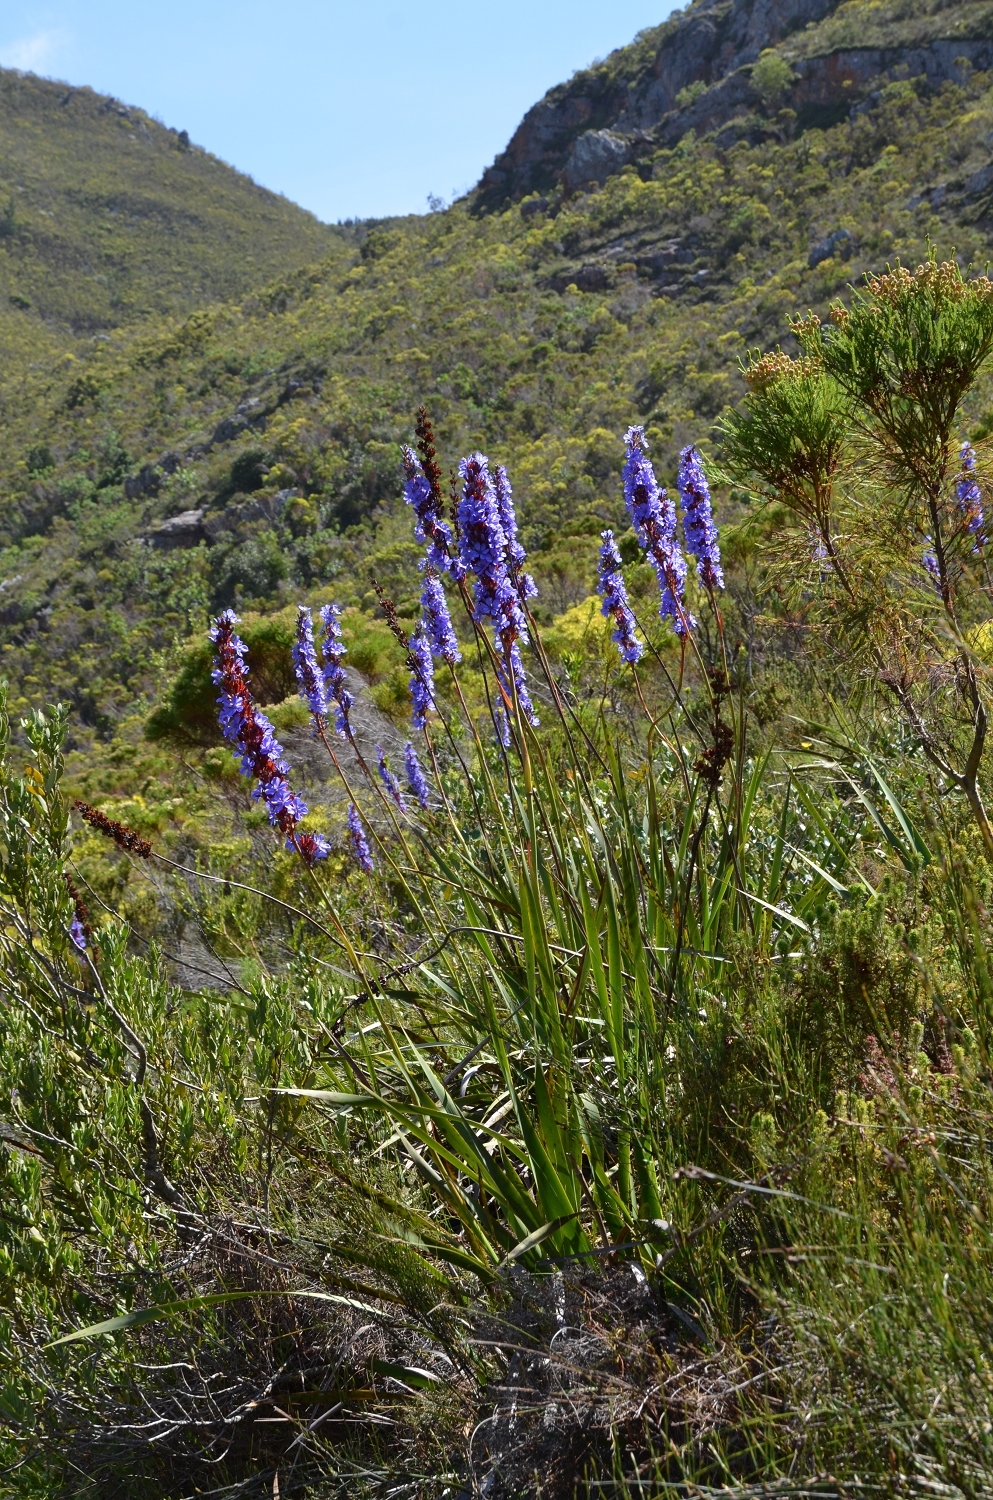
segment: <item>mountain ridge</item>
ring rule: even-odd
[[[951,79],[868,77],[856,98],[841,78],[823,125],[805,127],[772,88],[712,132],[686,130],[673,146],[646,131],[634,156],[596,181],[486,212],[469,199],[439,213],[362,225],[330,238],[324,256],[230,300],[125,326],[0,379],[0,658],[19,713],[58,696],[72,703],[77,742],[112,742],[120,724],[162,702],[178,669],[177,642],[202,629],[207,612],[227,605],[268,614],[331,588],[363,632],[373,631],[377,608],[371,571],[411,621],[420,583],[399,488],[399,448],[422,401],[429,406],[446,458],[479,448],[508,463],[540,595],[536,608],[548,621],[588,598],[598,531],[626,525],[619,497],[620,434],[633,419],[645,422],[660,475],[671,480],[680,447],[693,441],[709,452],[712,422],[743,393],[738,359],[752,346],[790,345],[789,314],[807,306],[823,315],[850,283],[898,256],[914,264],[934,249],[981,267],[993,237],[993,78],[985,71],[956,65]],[[897,1],[861,8],[860,34],[886,56],[957,16],[970,22],[960,44],[981,46],[993,5],[908,20]],[[792,63],[775,50],[771,82],[843,47],[854,23],[850,7],[836,7],[820,30],[791,32]],[[993,431],[993,391],[983,377],[967,414],[973,434]],[[370,669],[380,708],[402,710],[406,682]],[[679,107],[700,109],[724,85],[721,79]],[[657,33],[635,45],[646,69],[655,55]]]
[[[191,143],[186,131],[169,129],[138,108],[85,87],[76,88],[19,71],[0,69],[0,349],[6,370],[57,357],[80,341],[156,317],[186,315],[207,304],[233,300],[280,274],[322,257],[349,232],[327,224]]]
[[[660,144],[673,146],[689,131],[711,131],[774,101],[779,109],[793,109],[799,128],[831,122],[859,103],[867,85],[881,77],[926,76],[931,86],[959,77],[962,65],[986,71],[993,60],[993,39],[987,7],[980,3],[889,6],[884,27],[874,0],[696,0],[693,5],[543,96],[525,115],[505,149],[482,174],[474,200],[484,210],[558,187],[571,191],[605,178]],[[756,63],[773,52],[780,67],[756,71]]]

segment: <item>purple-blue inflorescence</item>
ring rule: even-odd
[[[433,571],[427,570],[421,593],[422,625],[427,634],[432,654],[437,659],[444,659],[450,666],[462,660],[455,634],[443,585]]]
[[[505,539],[506,555],[509,575],[522,603],[537,594],[537,588],[531,575],[522,571],[527,554],[519,538],[512,490],[505,466],[497,465],[494,471],[494,486],[498,512]]]
[[[512,703],[515,693],[521,710],[532,725],[538,725],[540,721],[537,717],[528,693],[526,676],[520,654],[519,643],[515,640],[511,644],[507,653],[510,668],[509,675],[503,664],[498,670],[499,683]]]
[[[413,745],[408,741],[404,747],[404,760],[408,783],[412,792],[417,799],[421,807],[426,809],[429,805],[430,795],[430,790]]]
[[[70,924],[69,931],[71,939],[77,949],[81,952],[85,952],[87,945],[86,933],[82,922],[78,915],[75,915]]]
[[[975,537],[975,551],[979,550],[985,540],[983,532],[984,518],[981,493],[975,476],[976,454],[970,443],[965,442],[960,450],[961,476],[956,485],[956,490],[959,508],[965,518],[966,531]]]
[[[241,772],[258,781],[252,797],[265,801],[270,823],[287,835],[287,848],[297,848],[310,863],[327,856],[329,845],[318,835],[297,835],[297,825],[307,812],[306,804],[291,792],[288,780],[289,768],[282,759],[282,749],[275,737],[272,726],[255,704],[246,680],[245,646],[233,629],[239,620],[232,610],[226,610],[218,617],[209,633],[217,652],[211,678],[221,689],[218,700],[220,725],[223,735],[241,751]]]
[[[698,450],[692,445],[681,450],[677,482],[683,509],[683,525],[686,550],[697,559],[697,573],[702,584],[709,590],[725,588],[718,541],[718,530],[713,520],[711,498]]]
[[[474,615],[477,621],[491,620],[496,629],[517,611],[519,632],[527,629],[507,570],[507,544],[493,482],[486,457],[478,452],[460,461],[459,472],[464,482],[458,510],[461,557],[466,570],[473,575]]]
[[[427,720],[427,714],[434,705],[434,687],[433,664],[430,643],[422,628],[418,628],[409,640],[409,651],[414,665],[409,680],[409,685],[412,703],[412,726],[416,729],[425,729]]]
[[[390,768],[387,756],[379,744],[375,746],[378,758],[378,769],[380,778],[387,792],[402,813],[406,813],[406,807],[398,780]]]
[[[327,701],[324,682],[319,668],[314,644],[312,620],[310,610],[303,606],[299,606],[295,642],[292,649],[292,658],[301,696],[305,700],[316,723],[322,726],[327,716]]]
[[[611,634],[623,660],[632,664],[637,662],[643,654],[643,646],[636,636],[634,616],[631,610],[621,568],[621,560],[612,531],[608,529],[601,533],[602,544],[599,556],[597,587],[602,599],[601,612],[605,618],[614,620],[616,627]]]
[[[322,652],[324,659],[324,681],[328,699],[336,703],[336,730],[342,738],[351,739],[352,735],[349,713],[354,701],[353,695],[346,688],[342,657],[348,652],[342,641],[340,622],[340,608],[333,603],[323,607],[321,611],[322,630]]]
[[[660,618],[672,618],[676,634],[684,635],[697,623],[683,605],[687,567],[676,537],[676,511],[665,490],[659,489],[646,449],[643,426],[631,426],[625,436],[627,454],[623,474],[625,500],[638,540],[656,571],[661,593]]]
[[[488,469],[488,459],[476,452],[460,462],[459,470],[464,482],[458,513],[461,556],[466,570],[474,575],[474,618],[478,621],[490,619],[505,662],[501,680],[504,690],[511,691],[506,673],[512,677],[522,711],[534,726],[539,722],[529,699],[519,645],[528,643],[527,624],[521,601],[528,595],[518,590],[511,577],[508,537],[501,514],[502,504],[516,538],[516,523],[509,483],[503,477],[501,502]]]
[[[426,563],[440,572],[451,572],[457,580],[463,573],[461,561],[454,551],[451,528],[440,516],[440,497],[425,474],[421,463],[410,447],[404,443],[402,447],[402,461],[405,478],[404,499],[415,511],[415,538],[427,545]]]
[[[349,806],[347,817],[353,852],[361,868],[367,873],[373,873],[374,865],[370,849],[358,811],[354,803]]]
[[[938,561],[931,536],[927,536],[925,540],[927,545],[922,554],[922,565],[927,572],[937,593],[941,594],[941,579]]]

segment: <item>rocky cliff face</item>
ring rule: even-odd
[[[608,58],[604,64],[579,73],[569,83],[552,90],[528,111],[507,147],[484,174],[478,189],[489,204],[505,198],[515,199],[552,186],[562,174],[575,147],[580,150],[579,169],[586,167],[579,144],[584,133],[609,127],[613,134],[630,135],[652,129],[675,107],[678,94],[696,82],[708,85],[758,58],[762,50],[834,9],[839,0],[701,0],[650,35],[655,48],[624,49]],[[603,151],[596,153],[598,162],[607,159]]]
[[[850,109],[879,78],[925,76],[932,85],[960,76],[962,67],[989,68],[993,63],[993,7],[979,2],[933,8],[925,2],[873,36],[840,0],[697,0],[685,12],[552,91],[528,111],[508,145],[484,174],[477,190],[478,205],[490,209],[561,184],[567,192],[606,178],[651,145],[674,145],[691,128],[699,134],[718,129],[750,111],[770,109],[769,90],[753,77],[753,65],[772,47],[789,67],[774,105],[795,110],[802,123],[821,123],[821,117]],[[859,45],[863,40],[894,45]]]

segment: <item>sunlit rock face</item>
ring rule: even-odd
[[[704,0],[662,27],[655,54],[632,64],[633,76],[625,76],[624,68],[592,68],[554,89],[528,111],[508,145],[482,177],[478,190],[486,200],[516,199],[555,184],[570,158],[570,176],[578,182],[583,160],[577,149],[595,159],[588,178],[596,181],[611,149],[618,168],[629,157],[601,140],[608,129],[616,138],[655,128],[677,105],[677,95],[694,83],[709,85],[757,59],[762,51],[808,23],[818,21],[835,8],[835,0]],[[587,131],[600,136],[600,142],[578,146]]]
[[[981,24],[958,20],[954,35],[942,36],[940,17],[912,38],[892,29],[892,45],[877,45],[875,39],[848,38],[830,18],[838,0],[700,0],[653,33],[552,90],[528,111],[507,146],[483,175],[475,194],[479,207],[490,208],[559,186],[568,194],[602,182],[653,146],[673,146],[691,129],[698,135],[778,109],[794,110],[800,124],[830,124],[859,105],[873,89],[897,78],[922,77],[932,87],[961,78],[963,67],[983,70],[993,66],[993,46]],[[790,69],[774,102],[757,85],[751,72],[764,51],[775,46]]]

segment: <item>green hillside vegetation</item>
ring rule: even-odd
[[[56,693],[75,704],[74,735],[110,735],[121,714],[160,689],[156,654],[225,603],[279,608],[310,586],[335,582],[343,602],[375,611],[367,574],[374,568],[406,609],[417,585],[410,550],[398,541],[398,441],[409,436],[414,408],[426,401],[448,452],[491,451],[508,463],[546,608],[558,613],[588,595],[596,531],[619,516],[620,435],[633,415],[647,422],[666,475],[680,445],[704,441],[715,418],[743,390],[734,363],[747,348],[785,338],[787,313],[796,306],[818,309],[864,271],[896,257],[916,264],[928,243],[980,266],[986,258],[985,199],[948,196],[936,211],[922,190],[985,161],[993,100],[985,75],[930,93],[915,80],[891,84],[855,120],[788,140],[779,121],[753,120],[753,136],[729,147],[693,140],[626,169],[602,188],[538,212],[475,217],[468,206],[370,231],[362,245],[272,285],[237,306],[220,305],[161,332],[146,328],[91,347],[65,371],[39,373],[4,392],[8,439],[1,459],[7,547],[0,556],[4,662],[19,709]],[[191,508],[230,512],[231,527],[210,547],[160,554],[141,541],[162,519]],[[134,501],[125,498],[122,481],[169,453],[174,467]],[[237,520],[247,499],[295,491],[278,520]],[[810,247],[845,229],[839,252],[809,268]],[[966,414],[974,430],[982,426],[990,399],[981,380]],[[214,436],[227,418],[240,433]]]
[[[0,69],[0,361],[6,378],[77,347],[81,342],[133,323],[186,315],[213,302],[235,300],[274,277],[327,254],[342,235],[287,200],[264,189],[189,141],[186,131],[168,129],[139,109],[91,91]]]
[[[439,213],[328,229],[116,100],[1,74],[0,266],[0,724],[0,1488],[21,1500],[185,1500],[195,1494],[304,1500],[630,1500],[991,1496],[993,853],[989,735],[993,525],[993,76],[952,57],[949,78],[868,75],[886,47],[983,42],[993,7],[850,0],[749,63],[755,102],[709,134],[639,138],[633,159],[598,187],[551,188],[495,210],[479,192]],[[432,420],[445,515],[456,519],[460,459],[478,449],[508,469],[533,597],[500,551],[520,614],[495,629],[471,613],[480,573],[443,579],[463,659],[436,662],[424,731],[410,720],[425,554],[403,496],[402,442],[429,467]],[[674,497],[693,443],[712,491],[726,588],[705,579],[685,504],[675,531],[690,554],[685,599],[661,618],[659,577],[624,503],[625,430],[641,423],[654,471]],[[299,814],[247,729],[237,750],[219,731],[211,619],[236,609],[254,695],[283,746]],[[352,704],[345,733],[310,713],[293,672],[299,608],[338,604]],[[838,47],[862,48],[861,79],[802,116],[782,104],[793,67]],[[614,529],[640,656],[622,662],[596,588],[601,531]],[[605,92],[649,76],[658,45],[704,12],[692,7],[593,68]],[[239,757],[275,792],[276,827]]]
[[[466,661],[434,702],[404,789],[361,759],[358,708],[330,681],[346,727],[317,710],[312,741],[351,800],[348,836],[292,811],[241,682],[243,645],[217,621],[217,660],[242,750],[282,822],[278,843],[257,806],[249,840],[170,843],[142,794],[87,807],[74,834],[63,775],[64,708],[22,722],[15,745],[0,690],[0,1295],[4,1299],[1,1458],[9,1488],[21,1496],[987,1495],[993,1482],[989,1431],[991,985],[985,619],[989,455],[959,451],[961,404],[993,354],[993,285],[950,262],[894,271],[832,307],[830,321],[797,320],[798,359],[778,351],[748,361],[746,397],[721,425],[727,478],[779,511],[759,603],[787,610],[805,640],[758,676],[738,633],[742,563],[733,532],[694,534],[685,503],[680,535],[690,555],[739,572],[738,598],[698,575],[667,611],[689,632],[681,647],[629,563],[640,621],[613,606],[641,657],[634,671],[601,636],[575,640],[565,673],[548,664],[519,573],[498,633],[472,626],[472,599],[506,566],[505,531],[483,526],[486,560],[462,545],[470,577],[446,588]],[[139,866],[151,902],[171,900],[198,925],[211,986],[169,984],[170,950],[142,939],[142,915],[120,899]],[[277,697],[281,620],[246,620],[251,678]],[[204,756],[215,790],[180,803],[196,823],[207,799],[237,798],[234,761]],[[629,438],[628,479],[649,510],[654,487],[641,437]],[[770,686],[792,694],[793,737],[768,713]],[[512,633],[526,624],[528,682],[513,668]],[[484,708],[503,674],[506,737]],[[356,610],[342,617],[349,650],[363,641]],[[680,461],[705,515],[707,482]],[[467,495],[460,523],[483,546]]]

